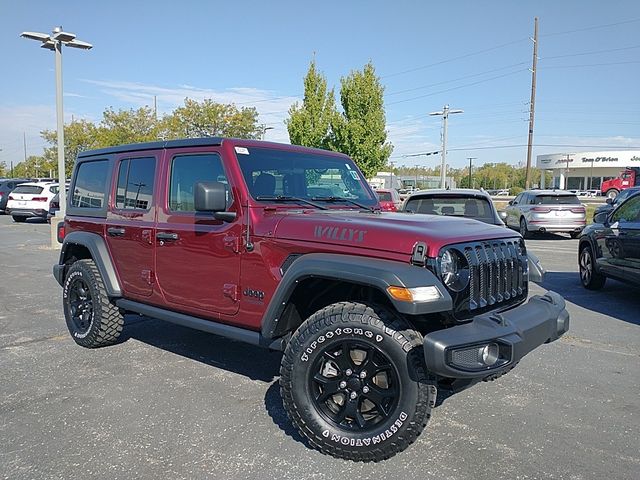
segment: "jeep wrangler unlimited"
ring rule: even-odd
[[[517,233],[470,219],[381,212],[375,195],[352,160],[345,155],[320,150],[248,140],[209,138],[136,144],[80,153],[70,187],[67,215],[58,232],[64,243],[53,273],[62,287],[65,320],[75,342],[90,349],[116,343],[123,329],[125,312],[133,312],[283,352],[280,383],[283,403],[293,424],[313,447],[333,456],[359,461],[377,461],[393,456],[415,441],[429,419],[439,389],[456,392],[482,380],[492,380],[511,370],[526,353],[558,338],[569,329],[569,319],[564,300],[553,291],[527,300],[529,273],[525,244]]]

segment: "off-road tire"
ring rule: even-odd
[[[77,344],[87,348],[95,348],[110,345],[116,343],[123,329],[124,319],[123,315],[117,306],[113,304],[107,294],[102,277],[94,261],[89,259],[75,261],[68,269],[63,287],[63,306],[66,323],[72,337]],[[84,321],[78,314],[78,296],[79,288],[86,292],[88,300],[82,301],[82,311],[90,311]]]
[[[386,459],[405,449],[416,440],[430,418],[431,408],[435,405],[436,389],[429,383],[423,355],[422,336],[396,315],[385,308],[350,302],[340,302],[328,306],[311,315],[295,332],[287,346],[281,364],[281,394],[284,406],[292,423],[315,449],[335,457],[356,461],[378,461]],[[351,425],[340,425],[323,411],[327,402],[333,402],[335,396],[328,398],[323,405],[315,396],[313,383],[319,374],[313,366],[326,361],[326,353],[337,348],[339,352],[345,344],[370,349],[362,363],[356,365],[351,354],[347,358],[355,367],[352,377],[336,376],[333,384],[344,378],[353,384],[361,381],[360,395],[353,403],[359,411],[369,403],[364,387],[369,384],[374,393],[383,391],[390,386],[376,390],[380,359],[388,359],[390,372],[395,371],[395,390],[398,394],[384,416],[376,409],[379,415],[370,422],[379,421],[364,427],[347,418]],[[360,376],[364,370],[370,370],[370,379]],[[344,407],[346,412],[349,396],[345,394]],[[339,367],[341,374],[349,371]],[[371,351],[378,352],[372,354],[370,363],[369,356]]]
[[[598,290],[602,289],[606,281],[606,276],[603,275],[597,272],[595,266],[595,260],[591,246],[587,244],[587,245],[580,249],[578,261],[580,280],[584,288],[591,290]]]
[[[531,238],[532,234],[529,231],[527,227],[526,221],[524,217],[521,217],[519,225],[520,225],[519,232],[524,239],[526,239]]]
[[[26,221],[26,217],[22,216],[20,216],[12,215],[13,221],[17,223],[22,223]]]

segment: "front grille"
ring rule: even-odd
[[[499,239],[455,245],[447,248],[455,250],[466,259],[469,270],[469,281],[467,287],[459,292],[451,292],[454,302],[454,316],[459,320],[491,310],[517,303],[525,299],[528,293],[527,283],[528,279],[528,261],[524,244],[520,239]]]

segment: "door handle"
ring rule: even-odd
[[[162,232],[160,232],[156,234],[156,239],[166,241],[175,241],[179,239],[179,235],[176,233]]]
[[[125,233],[125,229],[121,227],[109,227],[107,230],[108,235],[113,236],[123,236]]]

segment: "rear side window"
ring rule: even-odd
[[[581,204],[577,196],[571,195],[538,195],[534,197],[533,204],[538,205],[568,205]]]
[[[100,160],[96,161],[90,161],[81,163],[78,168],[76,175],[71,203],[73,207],[101,209],[105,207],[105,191],[106,181],[108,174],[108,164],[107,160]]]
[[[118,179],[116,197],[116,209],[136,209],[147,210],[152,206],[154,181],[155,177],[156,161],[154,157],[146,157],[144,158],[126,159],[121,161],[118,171]]]
[[[211,153],[207,154],[180,155],[173,158],[171,166],[170,191],[169,194],[169,209],[178,212],[195,212],[194,188],[195,183],[203,181],[215,181],[223,183],[226,187],[227,195],[227,205],[230,205],[230,194],[226,175],[224,171],[221,159],[217,154]]]
[[[392,196],[390,192],[377,192],[378,196],[380,201],[392,201]]]
[[[15,189],[14,189],[12,193],[33,194],[39,194],[43,191],[43,187],[28,185],[22,185],[24,186],[19,186]]]

